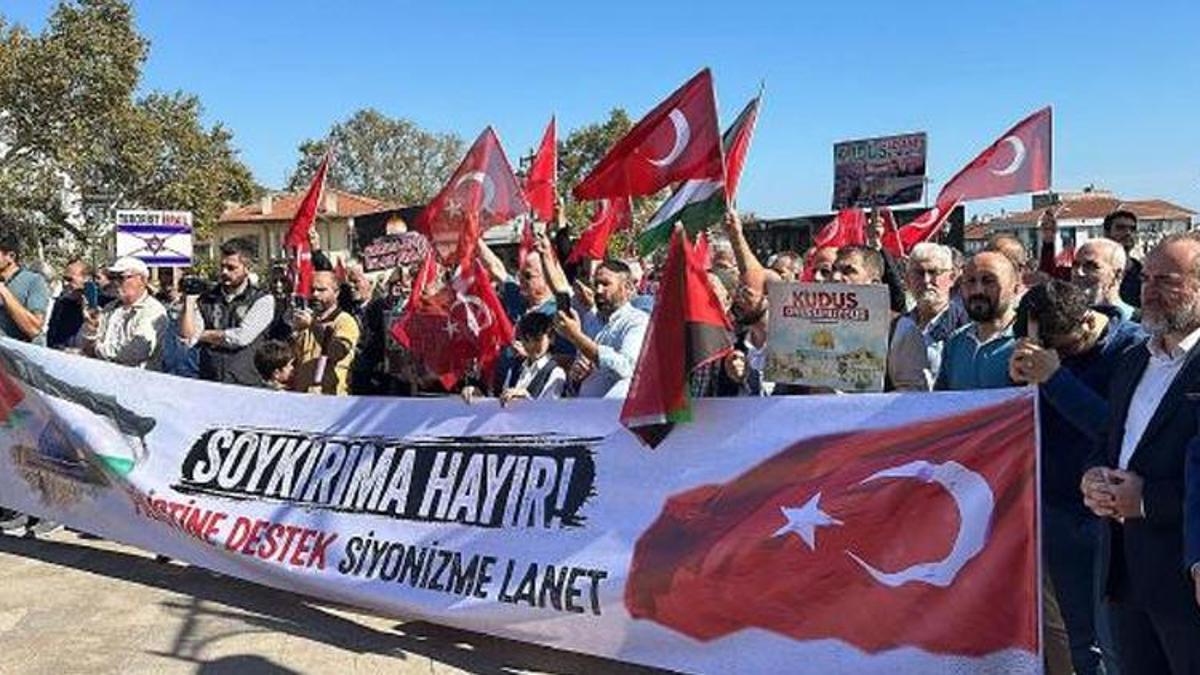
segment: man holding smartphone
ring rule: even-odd
[[[199,375],[201,379],[256,387],[262,381],[254,364],[255,353],[275,315],[275,298],[250,282],[249,275],[254,255],[242,241],[233,240],[221,245],[221,268],[218,286],[201,295],[186,295],[180,321],[180,337],[190,345],[199,345]]]

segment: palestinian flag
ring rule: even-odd
[[[652,448],[661,443],[675,423],[690,421],[692,417],[689,396],[689,376],[699,367],[724,358],[732,349],[732,329],[726,314],[708,282],[703,246],[690,244],[682,228],[674,228],[667,259],[648,328],[620,418],[622,423]]]
[[[689,234],[694,234],[720,222],[734,197],[756,122],[762,94],[749,102],[722,137],[725,168],[725,180],[695,179],[686,181],[676,189],[652,217],[637,239],[638,252],[644,256],[668,243],[674,222],[682,222]]]

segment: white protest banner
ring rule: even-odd
[[[883,285],[863,285],[790,282],[768,283],[769,323],[764,376],[770,381],[828,388],[852,392],[882,392],[885,376],[890,312],[888,289]]]
[[[132,256],[141,260],[150,266],[169,267],[186,267],[192,265],[193,242],[192,213],[187,211],[120,210],[116,212],[116,248],[118,257]]]
[[[648,451],[618,423],[619,401],[530,402],[505,409],[492,402],[311,396],[213,384],[114,366],[0,339],[0,504],[241,578],[371,610],[629,662],[699,672],[810,672],[901,673],[1031,673],[1039,671],[1035,392],[1017,389],[931,394],[704,400],[695,403],[695,422],[678,426],[656,452]]]

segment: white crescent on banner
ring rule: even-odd
[[[1000,142],[1007,143],[1012,147],[1014,155],[1009,165],[1002,169],[991,169],[992,173],[998,176],[1004,176],[1011,175],[1019,169],[1023,163],[1026,155],[1026,149],[1022,140],[1015,136],[1007,136]]]
[[[483,172],[479,171],[475,171],[462,176],[455,184],[456,189],[466,182],[473,181],[480,183],[482,189],[484,194],[484,198],[481,205],[482,209],[489,211],[493,211],[493,202],[495,195],[495,186],[490,176]]]
[[[945,588],[950,585],[961,570],[969,561],[981,552],[986,542],[994,506],[994,496],[986,480],[980,475],[953,461],[937,464],[924,461],[916,461],[881,471],[863,480],[860,484],[883,478],[915,478],[926,483],[936,483],[944,488],[955,501],[961,521],[951,552],[942,560],[916,564],[900,571],[889,573],[876,569],[851,551],[846,552],[878,582],[888,587],[897,587],[909,582],[917,582]]]
[[[675,162],[687,146],[690,140],[690,129],[687,118],[678,108],[671,110],[669,117],[675,129],[675,142],[670,152],[664,158],[647,160],[652,164],[661,167],[667,166]]]

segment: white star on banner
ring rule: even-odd
[[[820,509],[819,504],[821,493],[817,492],[806,504],[798,508],[780,507],[782,514],[789,521],[771,536],[776,537],[792,532],[798,534],[805,542],[811,550],[815,550],[815,544],[816,528],[823,526],[842,525],[843,523],[831,517]]]

